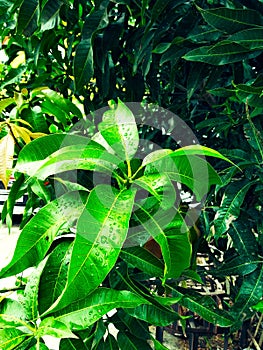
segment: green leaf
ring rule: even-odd
[[[156,214],[152,216],[147,209],[137,203],[136,205],[144,214],[147,220],[142,222],[141,218],[136,215],[138,220],[142,226],[154,239],[160,246],[165,265],[164,278],[178,278],[181,274],[183,270],[189,267],[191,254],[191,247],[188,236],[188,229],[181,215],[173,208],[169,211],[159,210]]]
[[[144,189],[154,196],[160,202],[160,206],[164,209],[168,209],[172,207],[176,200],[176,194],[174,186],[171,182],[169,178],[166,173],[163,174],[157,173],[148,174],[140,177],[133,182],[136,185]]]
[[[1,277],[7,277],[23,271],[30,266],[34,266],[40,262],[44,257],[56,235],[62,227],[71,226],[73,221],[79,216],[85,207],[78,193],[73,192],[64,195],[48,204],[39,210],[23,229],[20,234],[12,260],[0,272]],[[86,196],[84,192],[82,196]]]
[[[152,349],[149,344],[141,339],[139,339],[133,335],[129,333],[127,333],[119,332],[117,337],[118,343],[119,346],[121,350],[128,350],[126,349],[133,350],[139,350],[137,349],[144,350],[152,350]]]
[[[40,20],[41,22],[41,29],[43,30],[49,28],[47,29],[52,29],[56,23],[55,20],[63,3],[67,3],[66,2],[65,0],[47,0],[45,3],[44,7],[42,8]],[[49,25],[47,25],[47,22],[49,22]]]
[[[109,0],[105,0],[101,2],[99,9],[94,11],[86,17],[82,32],[82,38],[77,48],[76,53],[74,59],[74,67],[75,89],[79,92],[87,82],[88,83],[92,76],[94,72],[93,53],[93,43],[95,35],[99,30],[105,27],[108,23],[107,8]]]
[[[49,317],[47,318],[46,318],[42,321],[41,322],[36,333],[36,336],[41,337],[47,335],[52,336],[58,338],[73,338],[77,339],[78,337],[74,334],[71,331],[65,324],[59,321],[54,319],[54,317]]]
[[[10,350],[15,348],[24,341],[27,336],[28,338],[28,334],[23,333],[22,331],[16,328],[12,327],[6,327],[8,328],[0,329],[0,348],[3,350]]]
[[[101,146],[97,143],[93,141],[89,141],[84,145],[75,145],[64,147],[60,149],[52,154],[44,161],[42,161],[40,167],[38,168],[35,167],[35,173],[31,172],[31,176],[37,177],[42,180],[46,179],[49,175],[58,174],[66,171],[80,169],[102,172],[106,173],[111,175],[117,167],[120,162],[120,159],[113,155],[109,153]]]
[[[104,345],[105,349],[110,350],[119,350],[119,346],[116,340],[113,335],[109,333],[105,341]]]
[[[253,234],[252,230],[245,222],[241,221],[235,221],[237,222],[232,222],[228,233],[232,239],[235,250],[236,249],[240,256],[250,256],[252,260],[254,255],[255,256],[256,256],[258,252],[258,246],[255,235]]]
[[[251,273],[257,269],[258,265],[260,262],[260,260],[254,260],[251,256],[241,255],[243,256],[239,256],[235,257],[229,261],[227,260],[223,261],[216,269],[217,270],[210,270],[210,272],[213,276],[217,276],[225,278],[225,276],[232,276],[236,275],[243,276]]]
[[[163,272],[164,268],[163,263],[155,256],[145,249],[141,247],[128,247],[130,248],[125,248],[121,250],[120,256],[122,259],[136,267],[142,271],[150,275],[151,276],[159,276],[159,277],[163,276]]]
[[[224,32],[231,34],[239,31],[253,27],[258,27],[263,25],[262,17],[259,12],[249,9],[232,9],[223,7],[214,9],[204,10],[199,7],[197,7],[206,22],[217,29]]]
[[[129,221],[134,202],[135,191],[127,190],[114,193],[113,189],[107,185],[99,185],[90,192],[85,209],[80,217],[78,221],[76,238],[74,243],[69,270],[67,284],[64,293],[56,304],[55,310],[64,307],[74,301],[78,301],[96,289],[101,283],[115,264],[117,260],[128,231]]]
[[[124,160],[128,163],[132,158],[135,154],[138,148],[139,142],[139,137],[137,127],[133,113],[126,107],[124,103],[118,100],[118,104],[116,109],[112,109],[105,112],[103,116],[103,121],[99,125],[99,129],[101,134],[114,151],[116,152],[117,156]]]
[[[60,296],[65,288],[70,260],[72,251],[72,238],[67,238],[61,237],[61,241],[55,249],[51,253],[48,258],[42,274],[39,285],[39,310],[40,314],[44,313]],[[56,243],[56,241],[53,242]]]
[[[88,141],[87,138],[75,135],[63,134],[53,134],[38,138],[32,141],[21,150],[16,166],[15,170],[22,173],[28,174],[29,176],[33,176],[37,169],[45,162],[46,158],[59,149],[67,146],[74,145],[86,145]]]
[[[173,296],[181,297],[180,301],[180,305],[185,307],[201,316],[203,319],[215,325],[218,325],[223,327],[227,327],[231,326],[234,322],[234,320],[226,311],[219,309],[215,301],[209,296],[204,296],[194,292],[187,291],[183,289],[179,289],[183,291],[181,292],[177,290],[173,289],[172,288]]]
[[[37,28],[38,26],[38,21],[40,10],[39,0],[24,0],[19,10],[18,17],[17,27],[17,31],[24,34],[26,36],[31,36]]]
[[[154,349],[157,350],[169,350],[169,349],[157,340],[152,336],[151,335],[151,339],[154,345]]]
[[[262,50],[263,46],[263,27],[261,28],[254,28],[245,30],[234,34],[227,39],[231,41],[238,44],[250,49],[251,50]]]
[[[261,263],[260,268],[248,275],[244,277],[244,279],[234,303],[234,304],[230,310],[232,315],[236,318],[236,320],[240,322],[244,317],[249,317],[250,311],[250,307],[258,303],[262,299],[263,293],[263,268]]]
[[[261,50],[255,51],[251,51],[247,48],[241,45],[228,41],[223,41],[213,46],[205,46],[197,48],[186,53],[183,57],[186,60],[191,61],[195,61],[207,63],[213,65],[218,65],[218,66],[237,62],[241,61],[245,59],[249,59],[257,57],[260,54]]]
[[[79,339],[61,339],[60,344],[59,350],[90,350],[90,347],[87,347],[83,340]]]
[[[26,324],[26,314],[22,304],[15,300],[7,298],[5,298],[5,299],[1,301],[0,308],[0,328],[10,327],[17,326],[21,326]]]
[[[240,213],[240,209],[246,195],[251,186],[256,182],[251,180],[250,182],[244,181],[236,181],[229,184],[226,189],[220,205],[215,216],[214,221],[215,237],[217,238],[224,234],[228,230],[230,223],[238,217]]]
[[[27,319],[31,320],[35,320],[39,317],[38,310],[38,293],[40,278],[42,272],[46,262],[44,258],[40,263],[36,269],[32,272],[28,278],[26,286],[24,292],[23,300],[23,304],[27,317]]]
[[[78,301],[72,302],[70,305],[54,314],[56,320],[62,322],[72,330],[81,330],[86,328],[94,323],[98,320],[104,315],[110,311],[115,308],[130,308],[147,302],[144,298],[128,291],[119,291],[111,289],[103,288],[99,288],[84,298]]]
[[[0,112],[1,114],[3,110],[10,105],[15,103],[15,99],[13,98],[9,98],[11,97],[3,99],[0,102]]]

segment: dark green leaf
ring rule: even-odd
[[[39,1],[37,0],[24,0],[20,8],[18,15],[18,19],[17,28],[18,32],[23,33],[27,36],[31,36],[37,28],[38,26],[38,20],[40,11],[39,6],[40,8]]]
[[[133,335],[129,333],[125,333],[119,332],[117,338],[119,346],[121,350],[128,350],[126,349],[133,350],[139,350],[137,349],[144,350],[152,350],[152,349],[149,344],[141,339],[139,339]]]

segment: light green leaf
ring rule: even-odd
[[[21,343],[24,341],[27,336],[28,338],[28,334],[23,333],[22,331],[16,328],[12,327],[6,327],[8,328],[0,329],[0,349],[5,350],[10,350],[15,348]]]
[[[71,192],[73,193],[68,193],[51,202],[39,210],[23,229],[20,234],[12,259],[0,272],[1,277],[5,277],[13,275],[23,271],[30,266],[34,266],[40,262],[47,252],[53,240],[61,228],[71,226],[74,221],[82,212],[85,206],[78,192]],[[85,204],[85,194],[83,192],[83,200]]]
[[[0,113],[7,107],[10,105],[15,103],[15,99],[13,98],[9,98],[11,97],[3,99],[0,102]]]
[[[56,310],[66,306],[74,301],[78,301],[96,289],[101,283],[115,264],[127,234],[132,209],[134,203],[135,191],[127,190],[116,192],[109,185],[99,185],[91,191],[85,208],[78,221],[76,238],[74,243],[69,270],[67,284],[64,293],[56,304],[55,309]]]
[[[132,247],[126,248],[121,250],[120,256],[122,259],[138,268],[142,271],[152,276],[163,276],[163,272],[164,268],[163,263],[157,257],[152,254],[147,250],[143,248],[138,246],[139,247]]]
[[[36,336],[41,337],[45,335],[54,336],[52,337],[61,338],[73,338],[77,339],[78,337],[74,334],[71,331],[65,324],[60,321],[54,319],[54,317],[48,317],[43,320],[40,324],[36,333]]]
[[[28,174],[29,176],[33,176],[37,169],[45,162],[46,158],[59,149],[67,146],[74,145],[87,145],[88,139],[84,137],[73,135],[66,134],[60,133],[62,134],[53,134],[44,136],[36,139],[32,141],[21,150],[16,166],[15,170],[22,173]]]
[[[214,9],[204,10],[199,7],[198,9],[205,20],[209,24],[219,30],[231,34],[239,31],[253,27],[259,27],[263,25],[262,17],[259,12],[249,9],[233,9],[227,8],[222,7]]]
[[[116,109],[112,109],[105,112],[103,116],[103,121],[99,125],[99,129],[102,135],[107,142],[116,153],[118,157],[129,162],[135,154],[138,148],[139,142],[139,137],[137,127],[134,116],[130,109],[127,108],[124,103],[118,100],[118,104]]]
[[[157,350],[169,350],[169,349],[157,340],[152,336],[151,335],[151,339],[154,345],[154,349]]]
[[[41,162],[41,166],[37,169],[35,167],[35,172],[33,176],[43,180],[49,176],[54,174],[58,174],[62,172],[71,170],[82,169],[94,171],[103,172],[111,175],[117,167],[120,162],[120,159],[113,155],[109,153],[101,146],[94,141],[90,141],[83,145],[75,145],[64,147],[55,152],[48,157],[45,161]]]
[[[15,326],[21,326],[26,324],[26,314],[22,304],[15,300],[7,298],[5,298],[5,299],[1,301],[0,308],[0,328],[10,327]]]
[[[40,7],[39,2],[38,0],[25,0],[27,1],[23,1],[21,6],[19,10],[18,17],[17,28],[18,32],[22,33],[26,36],[31,36],[37,28],[38,26],[38,19],[40,11]]]
[[[103,288],[99,288],[83,299],[71,303],[70,305],[54,314],[56,320],[64,323],[72,330],[80,330],[84,329],[93,324],[98,320],[104,315],[110,311],[115,308],[129,308],[146,303],[148,303],[144,298],[131,292],[127,291],[119,291],[112,289]]]

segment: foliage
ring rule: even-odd
[[[15,2],[6,0],[0,3],[2,44],[7,56],[6,64],[1,64],[1,110],[3,117],[0,150],[4,149],[4,165],[0,176],[7,182],[11,165],[8,149],[17,141],[14,151],[19,157],[17,178],[1,217],[11,226],[13,202],[23,193],[27,192],[29,198],[22,226],[24,234],[29,234],[26,224],[34,211],[42,208],[27,225],[38,224],[38,213],[43,222],[49,221],[50,212],[56,212],[55,190],[61,199],[71,200],[64,191],[83,190],[83,196],[76,206],[84,201],[85,194],[94,196],[92,179],[83,169],[79,151],[87,151],[80,136],[73,135],[69,144],[63,144],[64,134],[84,115],[105,106],[109,100],[119,98],[124,101],[144,101],[164,107],[179,115],[193,130],[202,145],[219,151],[234,162],[238,167],[212,158],[211,163],[221,176],[223,182],[211,188],[198,224],[198,233],[191,243],[180,241],[188,253],[191,246],[191,269],[196,270],[202,278],[210,276],[226,284],[230,302],[227,315],[220,315],[212,300],[207,300],[188,288],[179,288],[177,276],[174,283],[165,282],[164,273],[169,277],[169,269],[179,266],[164,253],[164,263],[142,248],[128,247],[120,251],[115,267],[105,281],[106,288],[123,289],[147,299],[151,303],[120,310],[106,321],[120,325],[121,334],[118,342],[122,348],[137,341],[125,331],[145,326],[145,322],[162,325],[170,323],[177,317],[162,299],[142,292],[142,284],[151,276],[159,276],[165,285],[166,291],[183,305],[210,321],[215,322],[214,306],[221,325],[231,325],[236,328],[253,313],[252,307],[262,311],[262,172],[263,152],[262,129],[262,40],[263,14],[261,1],[229,0],[163,1],[159,0],[137,1],[100,1],[64,0],[54,1],[20,0]],[[70,262],[72,245],[68,237],[50,251],[50,240],[68,229],[61,225],[55,214],[46,240],[43,232],[39,233],[40,242],[45,248],[43,254],[48,254],[47,266],[67,277],[66,261],[54,266],[56,254],[64,255]],[[100,319],[84,333],[78,331],[79,339],[62,339],[61,348],[98,348],[115,343],[110,336],[104,341],[105,328]],[[114,177],[110,185],[121,188],[123,172],[128,174],[127,159],[118,171],[114,172],[119,163],[112,153],[106,155],[95,142],[89,152],[97,156],[95,163],[88,162],[85,166],[102,174],[101,165]],[[151,201],[146,201],[147,210],[156,206],[163,194],[152,188],[154,173],[149,172],[136,179],[132,185],[150,193]],[[78,186],[70,184],[71,175],[59,181],[52,176],[58,171],[57,156],[62,170],[68,170],[66,160],[72,153],[75,168],[80,166]],[[157,141],[161,148],[174,148],[170,138],[157,131],[138,125],[139,137]],[[10,124],[20,128],[25,127],[22,120],[28,123],[26,133],[58,133],[62,135],[49,135],[31,142],[21,151],[28,138],[22,131],[16,140],[8,134]],[[99,130],[112,146],[119,141],[117,132],[111,140],[106,120]],[[209,266],[205,269],[195,264],[198,252],[209,254]],[[83,136],[85,130],[90,135],[94,135],[93,119],[84,119],[83,127],[78,134]],[[58,284],[49,305],[39,306],[43,312],[57,299],[66,286]],[[22,340],[26,337],[14,326],[3,331],[3,338],[13,334]],[[135,195],[136,211],[146,220],[149,216]],[[161,236],[158,242],[163,248],[171,243],[168,237]],[[133,174],[142,165],[133,160],[129,171]],[[177,167],[182,170],[188,163],[178,156]],[[183,177],[181,172],[180,180],[191,189],[192,182]],[[164,291],[160,281],[155,286],[161,295]],[[196,187],[195,195],[202,197],[202,187]],[[170,184],[170,180],[165,173],[161,182]],[[31,253],[23,258],[32,266]],[[164,134],[171,128],[163,121]],[[132,222],[138,222],[141,218],[132,214]],[[40,161],[32,156],[37,151],[41,156]],[[115,150],[123,154],[123,143]],[[144,339],[145,347],[147,337],[144,332],[139,338]],[[145,123],[151,119],[151,114],[145,115]],[[48,282],[52,281],[43,268]],[[146,225],[143,230],[153,230]],[[136,266],[139,270],[134,270],[129,266]]]

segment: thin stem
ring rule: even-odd
[[[130,160],[127,160],[128,173],[128,177],[129,179],[132,178],[132,172]]]

